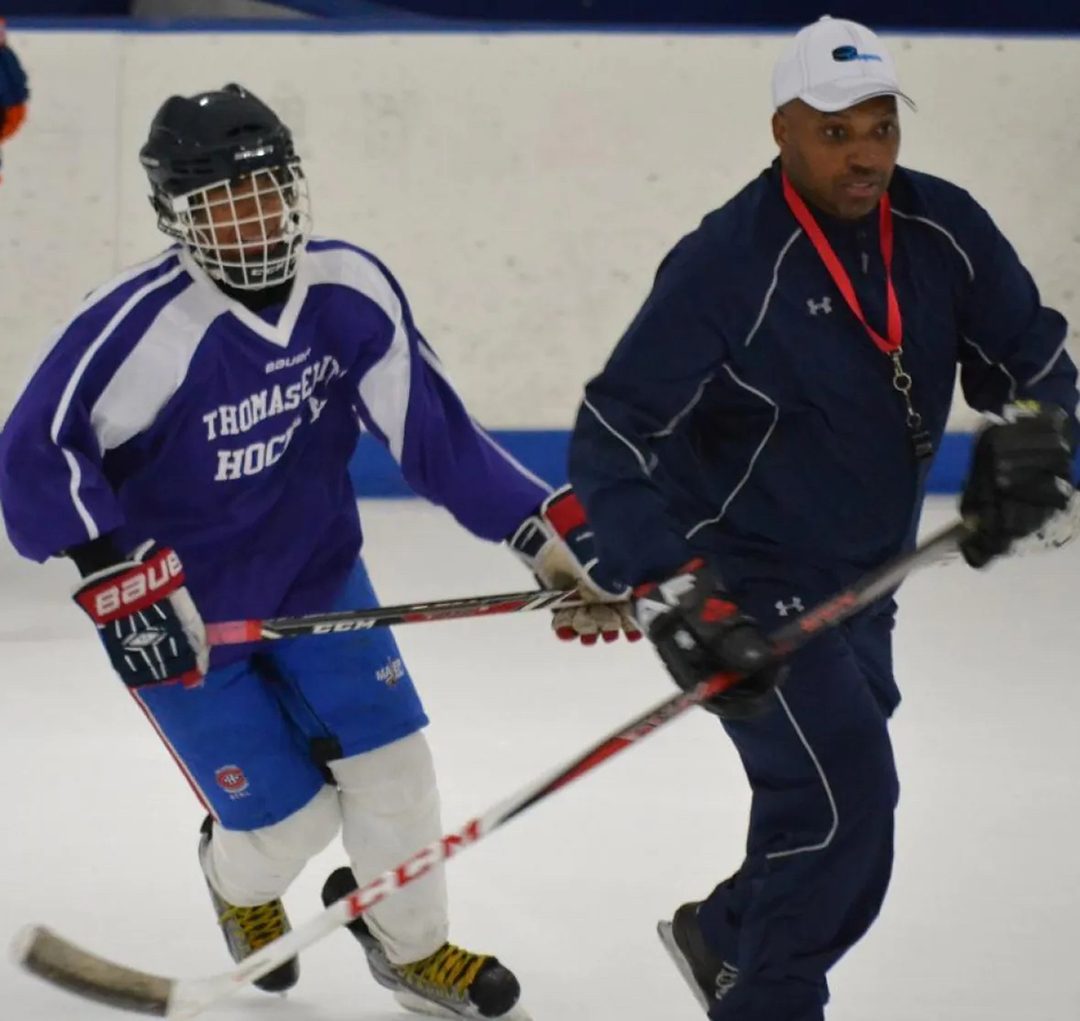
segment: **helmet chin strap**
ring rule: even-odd
[[[295,274],[297,253],[287,244],[278,241],[271,249],[277,247],[281,249],[280,256],[255,258],[251,269],[229,262],[219,262],[205,258],[199,250],[189,247],[192,256],[212,278],[236,290],[260,290],[279,285],[290,280]]]
[[[239,303],[249,310],[256,313],[275,305],[283,305],[288,299],[291,293],[295,278],[291,278],[283,282],[274,284],[257,289],[231,287],[227,281],[214,279],[213,284],[228,298]]]

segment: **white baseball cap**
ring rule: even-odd
[[[821,112],[838,112],[874,97],[888,95],[899,96],[914,110],[916,104],[900,90],[894,62],[878,36],[863,25],[845,19],[835,19],[827,15],[800,30],[774,66],[772,81],[772,94],[775,109],[797,98]]]

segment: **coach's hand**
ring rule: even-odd
[[[703,703],[706,709],[726,719],[746,718],[762,711],[770,695],[786,676],[786,667],[776,661],[771,648],[754,619],[743,613],[727,594],[702,559],[696,558],[666,580],[639,585],[634,591],[634,609],[639,623],[654,646],[677,685],[687,692],[718,673],[735,672],[744,676],[731,688]]]

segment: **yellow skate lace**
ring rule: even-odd
[[[281,900],[275,900],[254,907],[230,906],[218,917],[222,927],[230,920],[235,922],[253,952],[283,935],[288,931],[287,919]]]
[[[460,1000],[466,999],[471,985],[490,956],[471,953],[450,943],[446,943],[429,957],[407,965],[395,966],[395,970],[411,984],[429,988],[444,995],[448,994]]]

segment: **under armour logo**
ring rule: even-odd
[[[825,295],[820,302],[816,302],[812,299],[807,299],[807,306],[810,316],[816,316],[820,311],[827,315],[832,313],[832,308],[831,297]]]
[[[789,603],[779,599],[774,605],[779,615],[785,618],[791,613],[801,613],[805,611],[804,604],[799,596],[793,596]]]

